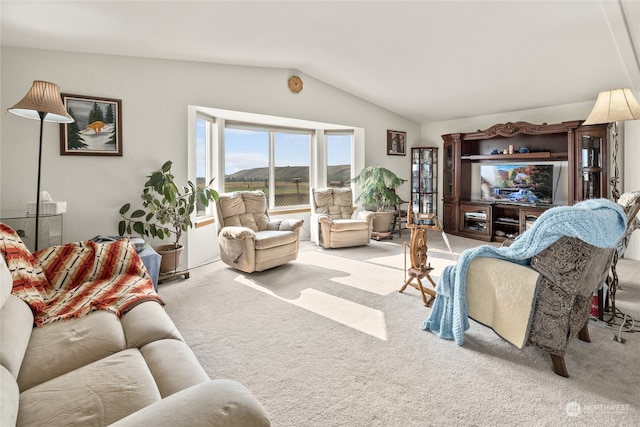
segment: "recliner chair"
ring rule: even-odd
[[[366,211],[361,211],[354,216],[353,198],[351,188],[329,188],[315,189],[311,188],[311,195],[311,241],[320,245],[325,248],[339,248],[366,245],[370,243],[374,213]]]
[[[241,191],[220,194],[216,206],[216,215],[221,260],[233,268],[249,273],[269,269],[297,259],[299,247],[299,234],[304,220],[295,219],[272,220],[269,216],[266,195],[262,190],[256,191]]]

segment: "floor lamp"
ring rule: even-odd
[[[583,124],[585,125],[613,123],[613,137],[614,141],[613,160],[614,174],[610,179],[610,183],[612,187],[612,198],[617,202],[621,194],[618,189],[619,177],[619,173],[617,160],[618,146],[618,122],[621,121],[640,119],[640,106],[629,88],[624,88],[605,91],[600,92],[597,99],[594,107],[587,119]]]
[[[594,108],[583,125],[613,123],[613,129],[614,146],[613,155],[613,161],[614,173],[610,180],[612,196],[616,203],[620,197],[620,193],[618,189],[619,177],[619,173],[617,160],[618,146],[618,122],[623,121],[640,119],[640,106],[629,88],[624,88],[605,91],[600,92],[597,99]],[[611,276],[607,279],[608,291],[611,303],[611,322],[615,322],[616,311],[615,302],[615,298],[618,282],[618,278],[616,270],[619,251],[615,250],[611,268]],[[602,294],[599,290],[599,298],[602,298]]]
[[[68,123],[75,121],[68,113],[64,107],[58,85],[49,82],[36,80],[27,94],[15,105],[6,111],[27,118],[40,120],[39,147],[38,156],[36,210],[35,223],[35,252],[38,248],[39,220],[40,206],[40,192],[42,153],[43,122]]]

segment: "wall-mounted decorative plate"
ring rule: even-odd
[[[289,78],[288,82],[288,86],[290,90],[294,93],[298,93],[302,90],[303,86],[303,83],[300,77],[296,76],[293,76]]]

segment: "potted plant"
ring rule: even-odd
[[[398,177],[390,170],[380,166],[368,166],[361,171],[352,181],[360,185],[362,191],[356,199],[356,202],[362,201],[363,206],[367,209],[375,210],[376,214],[374,218],[373,232],[384,233],[389,232],[392,221],[398,206],[404,201],[396,194],[395,189],[407,181]]]
[[[153,237],[161,240],[173,238],[173,243],[154,248],[162,257],[160,271],[164,273],[176,271],[183,247],[179,244],[182,234],[194,226],[190,217],[195,210],[197,202],[206,207],[213,201],[218,201],[218,193],[211,186],[213,179],[205,186],[196,186],[191,181],[187,181],[187,186],[179,187],[174,180],[175,176],[171,173],[172,161],[166,161],[159,170],[152,172],[144,185],[141,197],[143,209],[137,209],[128,214],[132,204],[126,203],[120,208],[119,213],[122,218],[119,222],[118,229],[120,235],[137,233],[142,237]]]

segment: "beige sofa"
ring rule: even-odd
[[[101,310],[70,320],[62,320],[34,328],[34,317],[29,306],[11,293],[12,277],[4,258],[0,255],[0,425],[61,426],[145,425],[168,426],[269,426],[270,422],[262,406],[244,386],[232,380],[210,380],[192,352],[161,305],[154,301],[141,302],[120,318],[113,313]]]

